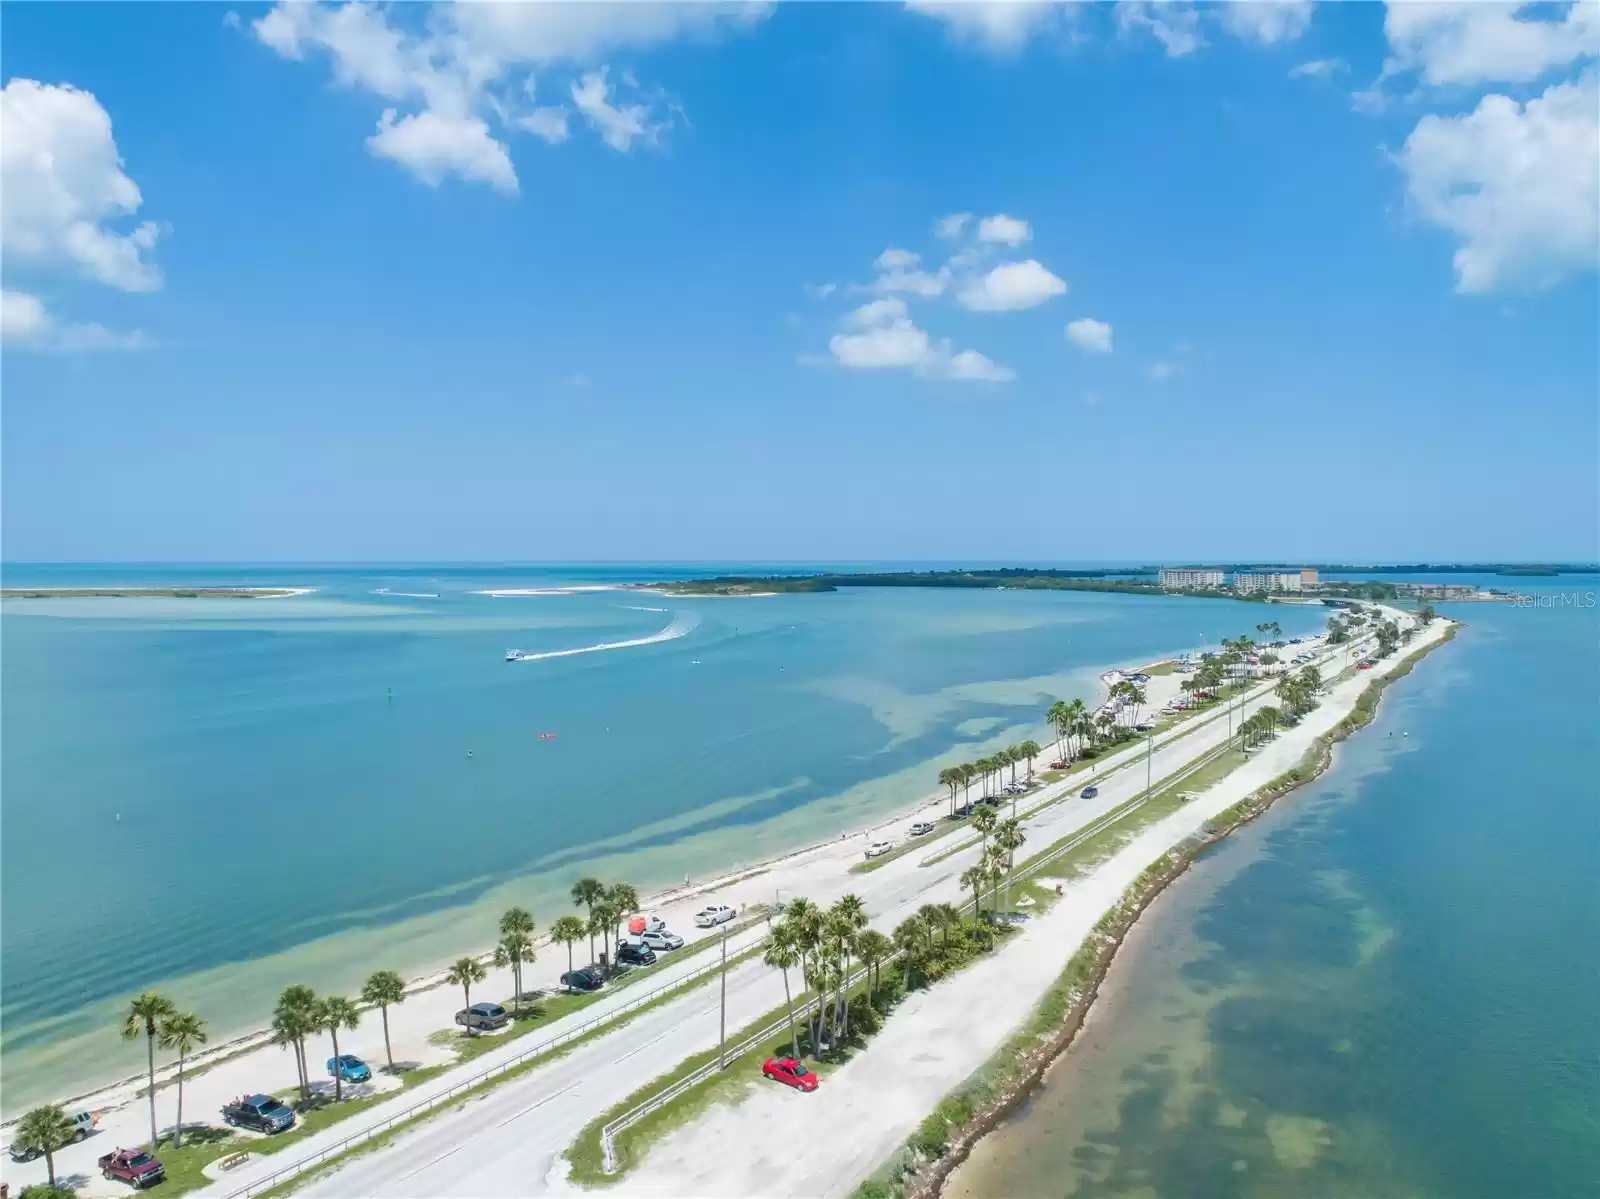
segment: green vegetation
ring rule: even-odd
[[[54,1163],[54,1153],[70,1143],[75,1131],[75,1124],[60,1107],[46,1105],[30,1110],[19,1123],[13,1141],[14,1145],[34,1149],[45,1156],[49,1188],[53,1190],[56,1186]]]
[[[821,593],[852,587],[898,587],[1078,590],[1158,595],[1164,593],[1152,582],[1127,578],[1128,571],[1082,571],[1005,568],[996,570],[817,574],[800,576],[726,576],[714,578],[667,581],[645,585],[648,589],[683,596]]]

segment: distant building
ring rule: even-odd
[[[1159,586],[1164,589],[1200,589],[1213,588],[1220,589],[1224,584],[1224,573],[1221,569],[1203,568],[1161,568],[1158,577]]]
[[[1290,571],[1260,571],[1236,572],[1233,576],[1232,584],[1235,591],[1242,594],[1262,592],[1298,592],[1302,590],[1303,580],[1303,572],[1296,570]]]
[[[1409,582],[1398,582],[1394,584],[1397,595],[1412,599],[1450,601],[1468,600],[1478,597],[1479,589],[1473,585],[1447,584],[1428,584]]]
[[[1318,570],[1306,568],[1299,571],[1302,588],[1309,588],[1317,586],[1319,582]]]

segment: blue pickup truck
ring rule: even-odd
[[[272,1095],[256,1094],[239,1098],[222,1108],[222,1116],[225,1124],[231,1127],[241,1127],[269,1134],[285,1131],[294,1126],[295,1112]]]

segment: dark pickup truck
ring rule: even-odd
[[[139,1189],[158,1183],[165,1178],[164,1167],[160,1160],[140,1149],[119,1149],[98,1158],[98,1165],[105,1179],[123,1181]]]
[[[285,1131],[294,1126],[295,1113],[272,1095],[256,1094],[240,1098],[222,1108],[222,1116],[225,1123],[232,1127],[240,1127],[270,1134]]]

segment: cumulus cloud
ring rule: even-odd
[[[683,37],[709,37],[763,20],[770,8],[757,4],[442,4],[429,7],[280,3],[249,25],[258,39],[283,57],[299,60],[325,54],[340,85],[372,93],[388,103],[368,147],[395,160],[431,184],[451,175],[509,192],[517,190],[506,137],[522,131],[556,144],[570,137],[569,112],[562,106],[535,106],[532,67],[553,68],[564,64],[588,68],[567,86],[576,111],[606,144],[620,151],[655,143],[671,121],[671,105],[659,113],[644,97],[621,100],[595,57],[616,50],[644,48]]]
[[[832,281],[819,284],[806,283],[803,288],[811,298],[819,301],[828,298],[836,289],[838,285]]]
[[[0,343],[16,348],[63,353],[87,353],[107,351],[130,351],[148,348],[150,343],[144,334],[138,331],[118,332],[93,323],[57,323],[37,295],[5,290],[0,292]]]
[[[1326,79],[1346,70],[1348,65],[1340,58],[1330,58],[1303,62],[1291,68],[1288,73],[1291,78],[1303,78]]]
[[[833,335],[828,342],[829,355],[820,358],[804,357],[800,360],[807,365],[829,365],[866,370],[906,370],[921,378],[964,381],[1007,382],[1015,378],[1015,372],[973,349],[955,351],[948,339],[935,340],[912,320],[905,299],[889,294],[855,308],[844,317],[845,330]]]
[[[1112,327],[1109,323],[1086,317],[1071,321],[1065,328],[1066,337],[1082,351],[1093,353],[1111,353],[1113,349]]]
[[[388,158],[409,168],[419,179],[434,187],[452,173],[466,180],[485,182],[503,192],[515,193],[519,186],[505,145],[491,136],[485,121],[471,116],[448,116],[429,109],[399,118],[393,108],[383,111],[377,132],[367,139],[367,148],[376,155]]]
[[[920,254],[901,248],[891,247],[884,250],[875,261],[875,265],[881,270],[914,267],[919,263],[921,258]]]
[[[0,94],[0,244],[8,260],[51,268],[63,268],[119,290],[141,292],[160,288],[163,276],[149,257],[162,231],[148,220],[120,232],[115,226],[132,218],[143,203],[139,187],[124,172],[108,114],[91,93],[66,84],[54,85],[13,77]]]
[[[1397,155],[1412,205],[1423,218],[1453,233],[1462,243],[1453,256],[1459,292],[1487,292],[1508,287],[1546,288],[1573,271],[1594,268],[1600,255],[1600,91],[1594,69],[1575,81],[1553,85],[1526,104],[1499,94],[1484,96],[1474,111],[1460,116],[1424,116]]]
[[[1225,28],[1242,39],[1265,45],[1296,39],[1305,33],[1312,19],[1313,7],[1311,0],[1242,0],[1217,6],[1217,14]]]
[[[935,273],[919,269],[893,268],[883,271],[869,289],[882,293],[902,292],[932,299],[944,293],[950,283],[950,271],[948,266],[942,266]]]
[[[872,326],[906,317],[908,312],[906,302],[897,297],[885,297],[865,304],[853,310],[846,318],[849,323],[863,327]]]
[[[999,265],[964,287],[957,297],[962,306],[974,311],[994,312],[1013,311],[1035,307],[1067,291],[1067,284],[1037,261],[1029,259]]]
[[[971,213],[962,212],[950,214],[937,220],[935,224],[935,233],[939,238],[948,240],[960,237],[973,217]]]
[[[1478,0],[1438,0],[1428,3],[1389,3],[1384,26],[1392,53],[1382,69],[1385,76],[1416,70],[1429,85],[1480,84],[1495,82],[1531,82],[1551,69],[1600,54],[1600,5],[1581,0],[1557,15],[1545,4],[1482,2]]]
[[[1013,2],[1009,0],[907,0],[906,9],[943,22],[953,38],[995,53],[1013,53],[1021,49],[1032,36],[1057,28],[1070,17],[1071,10],[1062,5],[1051,3]]]
[[[978,241],[985,243],[1003,244],[1015,248],[1031,240],[1031,229],[1027,222],[1002,214],[982,218],[978,226]]]

